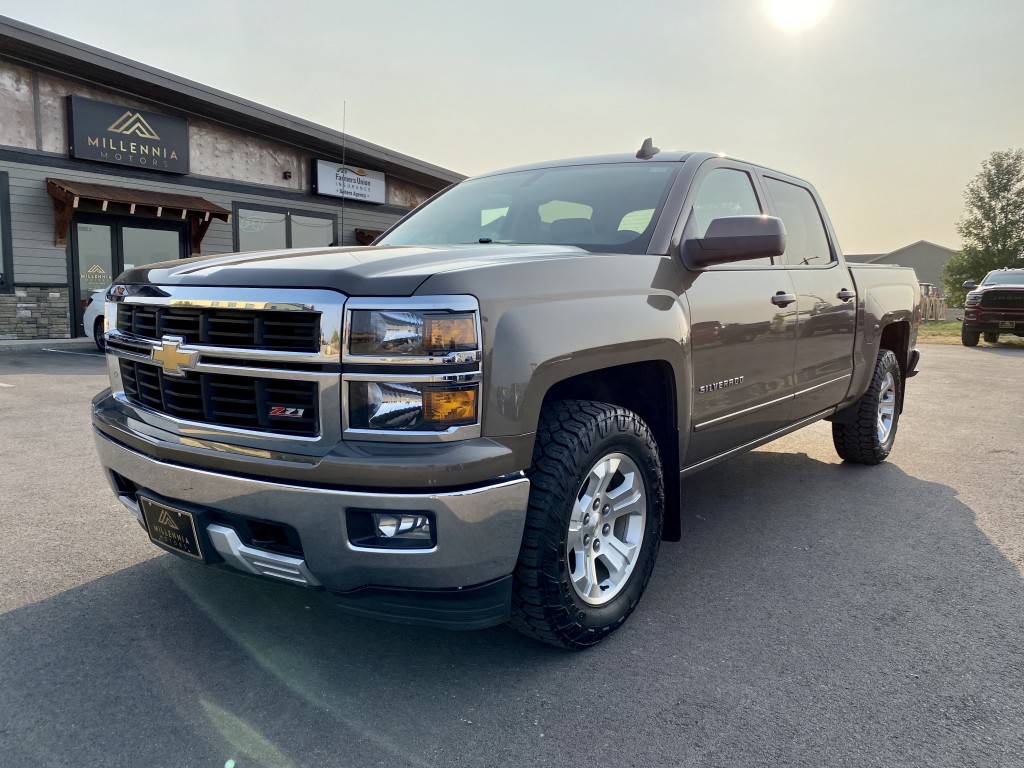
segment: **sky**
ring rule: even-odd
[[[956,221],[963,213],[963,190],[992,151],[1024,146],[1024,4],[1018,0],[788,0],[829,7],[819,23],[801,30],[782,27],[769,12],[770,0],[630,0],[520,0],[498,4],[480,0],[319,0],[183,0],[119,4],[0,0],[0,13],[338,130],[379,145],[468,175],[534,161],[636,150],[648,135],[663,149],[719,151],[808,179],[821,193],[845,253],[884,253],[922,239],[957,249]]]

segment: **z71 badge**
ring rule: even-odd
[[[305,409],[281,407],[270,407],[269,417],[278,417],[301,418],[304,414]]]

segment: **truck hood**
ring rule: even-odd
[[[401,246],[295,249],[241,253],[188,259],[149,265],[124,272],[116,282],[134,284],[331,289],[353,296],[410,296],[428,278],[445,272],[478,268],[502,264],[583,258],[593,254],[572,246],[486,244],[459,246]]]

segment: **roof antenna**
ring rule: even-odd
[[[639,159],[649,159],[659,153],[660,149],[654,146],[651,137],[645,139],[640,149],[637,151],[636,156]]]

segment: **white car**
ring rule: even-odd
[[[106,289],[93,292],[85,309],[83,319],[84,331],[87,337],[93,340],[100,351],[105,351],[103,338],[104,328],[104,314]]]

